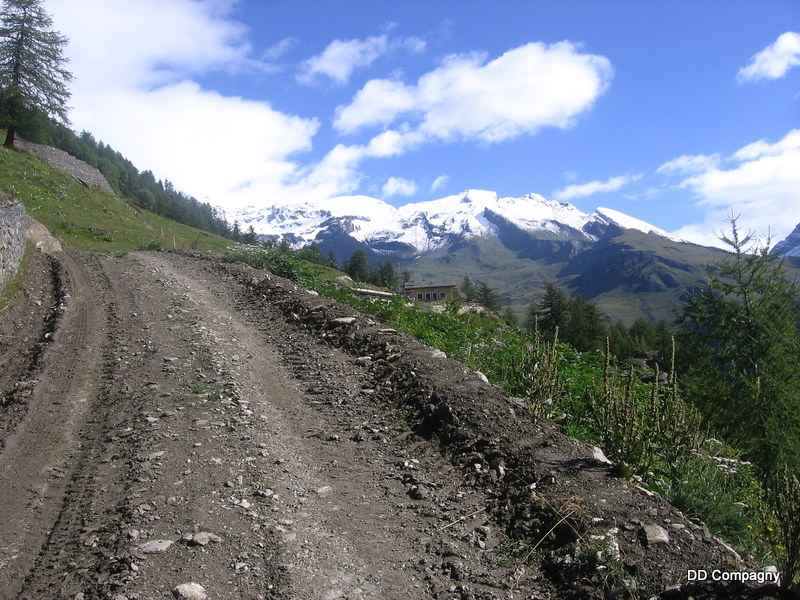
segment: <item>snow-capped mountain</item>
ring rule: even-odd
[[[674,240],[668,233],[649,224],[611,209],[599,208],[590,215],[568,203],[548,200],[538,194],[529,194],[518,198],[498,196],[494,191],[469,190],[462,193],[431,201],[409,204],[396,208],[380,200],[365,196],[350,196],[333,198],[317,204],[274,204],[270,206],[244,208],[230,215],[244,230],[252,225],[256,233],[289,239],[296,246],[322,241],[333,235],[344,234],[380,253],[401,252],[406,255],[420,255],[445,248],[457,241],[475,237],[497,236],[498,228],[510,226],[546,239],[594,242],[605,236],[609,230],[632,229]]]
[[[800,257],[800,225],[799,223],[787,238],[775,245],[771,252],[780,256],[791,257]]]

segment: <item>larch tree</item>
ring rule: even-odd
[[[66,124],[68,111],[67,102],[70,96],[68,85],[72,79],[72,74],[65,67],[68,62],[62,51],[69,40],[52,28],[53,22],[42,6],[42,0],[4,0],[0,13],[0,83],[3,112],[7,132],[4,147],[13,148],[16,133],[28,111],[39,111]]]
[[[746,449],[748,455],[769,478],[785,464],[795,471],[800,468],[800,374],[797,367],[800,357],[800,289],[785,269],[782,259],[770,252],[769,245],[754,243],[752,234],[742,236],[732,217],[730,233],[720,237],[731,252],[709,272],[708,281],[690,296],[678,317],[678,339],[683,365],[681,378],[684,390],[715,427],[727,434],[729,440]]]

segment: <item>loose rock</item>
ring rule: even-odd
[[[193,582],[181,584],[173,588],[172,592],[176,599],[183,600],[207,600],[205,588],[198,584]]]

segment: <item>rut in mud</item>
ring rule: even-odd
[[[354,311],[318,297],[272,275],[200,255],[142,252],[116,259],[84,252],[37,255],[27,289],[0,319],[0,398],[0,483],[3,517],[0,521],[0,597],[141,600],[166,597],[336,599],[648,597],[685,582],[688,568],[746,568],[737,555],[672,507],[621,480],[586,447],[562,435],[556,426],[531,419],[521,402],[510,399],[464,367]],[[745,588],[707,586],[694,597],[748,596]],[[666,591],[667,597],[687,597],[689,588]]]

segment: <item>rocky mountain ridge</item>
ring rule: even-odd
[[[786,257],[800,257],[800,224],[798,224],[792,232],[783,240],[775,245],[773,249],[773,253]]]
[[[549,200],[537,194],[528,194],[519,198],[501,197],[496,192],[481,190],[467,190],[462,193],[431,201],[409,204],[396,208],[383,201],[365,196],[338,197],[318,203],[277,203],[264,207],[251,207],[239,210],[231,215],[244,227],[252,226],[257,233],[272,237],[285,237],[296,246],[325,242],[333,236],[343,234],[379,253],[407,258],[441,250],[474,237],[497,237],[499,227],[513,227],[544,239],[595,242],[612,232],[624,229],[633,229],[671,240],[675,239],[665,231],[612,209],[598,208],[593,214],[585,213],[569,203]]]

